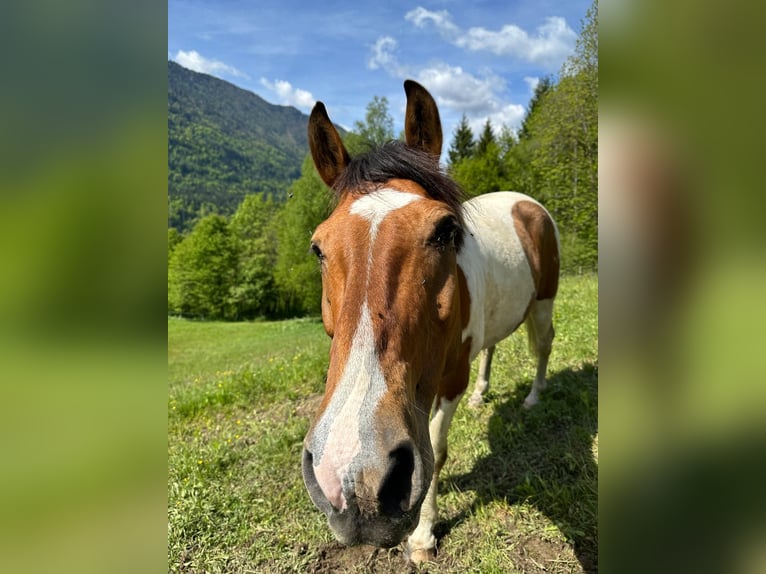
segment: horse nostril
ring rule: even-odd
[[[389,466],[378,493],[378,499],[380,503],[381,512],[388,516],[400,516],[409,509],[412,486],[412,478],[415,464],[412,448],[408,445],[401,445],[389,454]]]
[[[322,490],[317,480],[313,466],[313,456],[311,452],[304,447],[302,461],[302,472],[305,484],[312,500],[317,507],[327,515],[332,509],[331,504],[325,494]]]
[[[313,455],[309,450],[304,448],[303,450],[302,463],[302,470],[304,481],[309,489],[316,488],[317,484],[316,478],[313,467]]]

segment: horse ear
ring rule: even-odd
[[[425,150],[438,157],[441,155],[442,143],[442,130],[440,118],[436,103],[431,95],[423,86],[412,80],[405,80],[404,87],[407,97],[407,104],[405,120],[405,132],[406,142],[409,146]]]
[[[335,127],[330,120],[323,102],[316,102],[310,116],[308,126],[308,137],[311,154],[316,168],[322,180],[331,187],[349,163],[350,158]]]

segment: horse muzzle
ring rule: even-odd
[[[361,452],[349,463],[338,466],[333,463],[337,458],[326,452],[318,463],[309,449],[303,448],[302,472],[305,484],[313,503],[327,516],[330,527],[339,542],[347,545],[366,544],[387,548],[397,545],[415,528],[419,519],[420,509],[428,488],[433,471],[433,464],[423,464],[423,458],[408,440],[399,444],[385,456],[375,457],[369,452]]]

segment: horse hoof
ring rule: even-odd
[[[528,410],[534,407],[538,402],[538,400],[533,398],[528,397],[524,400],[523,404],[523,408],[527,410]]]
[[[482,406],[483,402],[482,396],[478,396],[472,395],[469,399],[467,403],[467,405],[471,408],[476,409]]]
[[[435,549],[415,549],[417,550],[412,550],[409,556],[409,560],[414,564],[420,564],[431,561],[435,559]]]

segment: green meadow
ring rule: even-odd
[[[173,572],[400,572],[417,569],[406,564],[399,548],[383,550],[365,546],[346,548],[335,542],[322,514],[313,507],[303,485],[300,469],[302,441],[323,389],[329,342],[319,319],[302,319],[274,322],[201,322],[168,318],[169,399],[168,404],[168,571]],[[520,406],[533,380],[535,363],[528,352],[524,327],[497,347],[489,392],[479,410],[460,405],[450,432],[449,458],[441,475],[439,494],[438,554],[435,562],[419,567],[422,572],[597,572],[598,378],[598,280],[596,275],[563,277],[555,310],[556,337],[548,371],[548,387],[536,408],[526,411]]]

